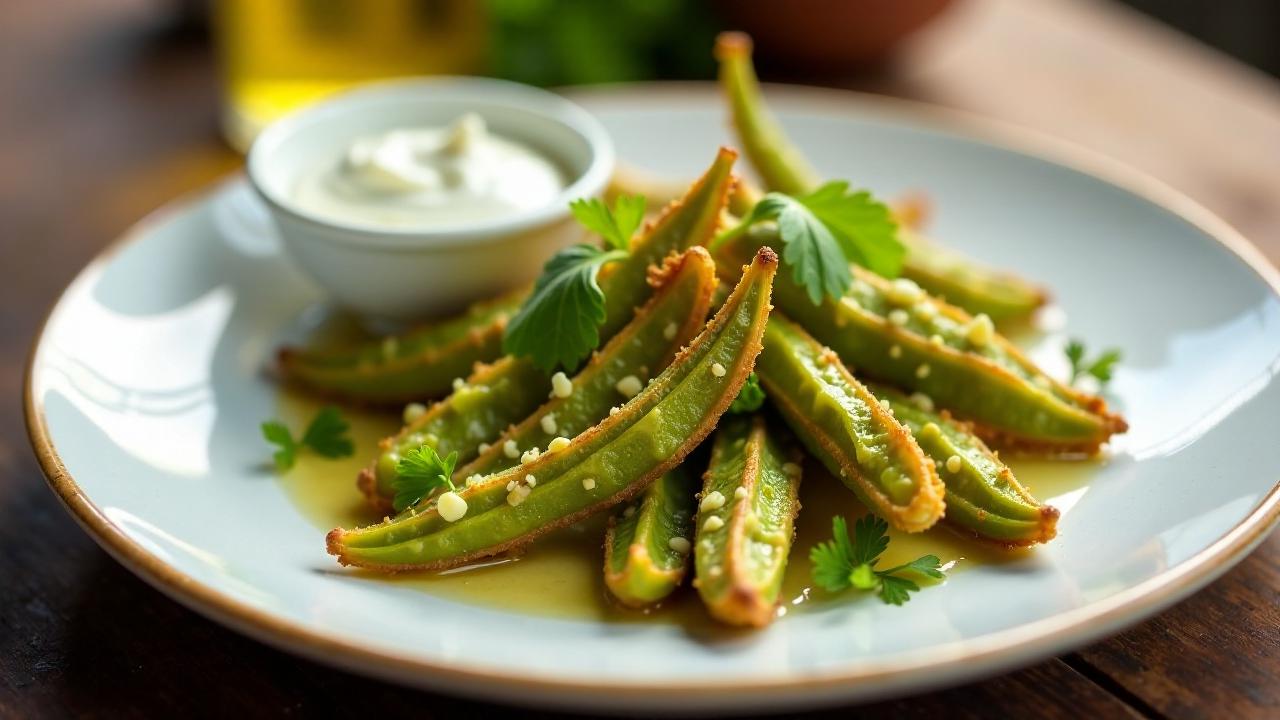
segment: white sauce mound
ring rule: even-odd
[[[292,198],[299,208],[330,220],[402,228],[464,225],[476,221],[505,218],[552,204],[566,185],[563,173],[549,159],[520,143],[490,134],[481,116],[466,113],[447,128],[403,128],[356,139],[337,162],[300,177]]]

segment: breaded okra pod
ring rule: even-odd
[[[775,298],[778,307],[860,374],[929,396],[935,404],[972,423],[977,434],[997,446],[1050,455],[1093,454],[1114,434],[1128,429],[1124,419],[1110,412],[1101,398],[1083,393],[1049,377],[996,331],[989,317],[973,316],[930,295],[909,279],[888,280],[855,266],[853,283],[846,296],[837,301],[826,298],[818,306],[783,272],[776,283]],[[728,278],[743,256],[749,257],[756,247],[779,243],[776,226],[763,224],[717,248],[717,265]]]
[[[928,398],[922,395],[908,396],[898,390],[872,383],[868,388],[889,406],[898,422],[910,429],[921,448],[932,458],[945,486],[946,513],[943,521],[966,534],[1006,546],[1025,546],[1047,542],[1056,535],[1057,509],[1040,503],[1018,482],[1013,473],[985,444],[962,424],[935,410]]]
[[[683,580],[687,571],[692,545],[693,521],[696,510],[697,476],[684,467],[676,467],[664,474],[643,493],[639,503],[628,504],[611,517],[605,538],[604,577],[605,585],[617,601],[628,607],[640,608],[660,602],[673,592]]]
[[[823,180],[799,149],[789,141],[780,125],[765,106],[751,60],[751,40],[742,33],[722,33],[717,40],[714,53],[720,64],[720,82],[729,103],[734,126],[747,156],[768,189],[791,195],[799,195],[816,189]],[[930,291],[974,313],[983,312],[996,319],[1030,314],[1045,302],[1046,296],[1042,289],[1006,272],[989,269],[953,251],[943,251],[917,233],[908,231],[898,234],[908,249],[902,273]]]
[[[475,304],[458,316],[425,325],[399,336],[392,336],[346,348],[316,350],[294,347],[281,348],[278,355],[278,367],[285,381],[322,396],[374,405],[392,405],[440,397],[448,393],[454,379],[470,374],[475,363],[491,361],[501,356],[502,336],[508,319],[513,316],[528,295],[528,288],[523,288],[494,299]]]
[[[794,534],[794,520],[799,510],[798,491],[800,483],[802,453],[776,428],[769,428],[763,413],[749,416],[731,416],[722,421],[717,430],[699,504],[694,552],[697,590],[712,617],[730,625],[762,627],[773,620]]]
[[[498,437],[473,460],[455,471],[459,479],[491,474],[517,465],[525,452],[547,449],[554,442],[564,442],[597,423],[611,411],[642,389],[645,383],[664,369],[680,348],[688,344],[704,326],[712,294],[717,285],[714,264],[705,248],[695,247],[678,256],[670,256],[661,268],[652,268],[650,282],[655,287],[654,295],[616,335],[555,395],[530,415]]]
[[[553,389],[551,381],[528,360],[505,357],[491,367],[481,368],[457,387],[477,390],[458,398],[446,398],[390,438],[381,441],[379,457],[359,476],[358,485],[376,507],[386,509],[392,495],[391,484],[400,455],[436,437],[436,450],[444,455],[457,450],[462,465],[480,455],[480,443],[491,443],[510,426],[529,416]],[[648,280],[652,268],[661,265],[668,256],[705,243],[715,231],[732,182],[731,170],[737,153],[722,147],[706,173],[690,187],[684,199],[673,203],[632,242],[627,257],[603,269],[599,283],[605,295],[606,320],[599,334],[605,342],[629,320],[635,311],[652,293]],[[488,388],[517,386],[509,391],[489,392]]]
[[[909,532],[925,531],[944,515],[944,487],[933,464],[909,433],[864,385],[853,377],[833,352],[821,345],[796,324],[775,311],[766,330],[765,347],[757,363],[757,374],[773,404],[813,455],[857,495],[862,502],[896,528]]]
[[[473,560],[525,546],[546,533],[636,496],[657,478],[674,467],[707,436],[738,393],[753,368],[770,309],[770,292],[778,261],[772,249],[761,248],[734,291],[704,330],[665,370],[619,410],[563,447],[459,489],[456,495],[465,502],[464,514],[451,522],[444,519],[431,499],[384,523],[357,530],[334,529],[327,535],[327,548],[341,563],[388,571],[453,568]]]
[[[476,305],[461,316],[429,325],[402,337],[391,337],[343,350],[318,352],[286,347],[279,354],[279,367],[286,380],[319,394],[358,402],[391,404],[438,398],[449,392],[456,378],[468,376],[474,364],[500,358],[502,338],[508,319],[517,311],[529,292],[524,289],[497,300]],[[649,294],[646,278],[648,267],[660,264],[666,256],[706,242],[716,230],[732,184],[731,170],[738,153],[730,148],[720,148],[710,168],[641,232],[631,244],[628,257],[603,268],[597,281],[606,298],[606,319],[599,332],[603,342],[629,320],[634,308],[642,304]],[[516,420],[534,408],[529,406]]]

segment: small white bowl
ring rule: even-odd
[[[552,93],[516,83],[484,78],[435,77],[383,82],[352,90],[287,116],[268,127],[253,144],[247,162],[250,183],[267,204],[286,248],[298,265],[344,307],[377,319],[408,320],[439,314],[533,280],[550,254],[583,237],[567,208],[572,198],[601,195],[614,168],[614,150],[608,135],[596,119],[574,103]],[[550,205],[516,215],[441,228],[397,228],[328,219],[302,209],[289,199],[302,174],[333,164],[355,138],[403,127],[443,127],[467,111],[479,114],[494,133],[524,143],[559,164],[570,182]]]

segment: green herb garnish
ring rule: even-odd
[[[588,229],[600,235],[611,249],[628,250],[631,237],[639,227],[643,219],[647,201],[643,195],[629,196],[624,195],[617,198],[612,211],[599,199],[578,198],[570,203],[570,210],[579,223]]]
[[[816,545],[810,552],[813,581],[829,592],[838,592],[851,587],[862,591],[878,590],[879,597],[887,604],[901,605],[910,599],[910,593],[920,591],[920,585],[898,573],[909,572],[939,579],[944,577],[939,558],[933,555],[926,555],[908,563],[883,570],[875,570],[876,562],[888,547],[888,524],[882,519],[869,514],[856,521],[852,541],[849,535],[845,519],[839,515],[832,519],[833,540]]]
[[[830,181],[809,193],[794,197],[775,192],[766,194],[740,223],[715,239],[713,247],[744,232],[754,224],[768,220],[777,221],[780,238],[786,246],[782,250],[783,261],[791,267],[793,280],[804,288],[814,305],[820,304],[824,296],[835,299],[843,296],[853,282],[848,263],[855,263],[885,277],[895,277],[900,273],[906,250],[897,237],[897,228],[887,207],[866,191],[851,191],[846,181]]]
[[[507,354],[529,357],[538,368],[549,372],[559,366],[569,370],[574,368],[599,345],[599,328],[606,318],[604,295],[597,281],[598,271],[603,265],[626,257],[630,239],[643,219],[644,197],[618,197],[612,212],[599,200],[577,200],[569,205],[574,216],[586,227],[600,234],[610,249],[604,249],[588,244],[580,244],[560,250],[546,263],[530,297],[508,323],[503,340],[503,349]]]
[[[402,512],[406,509],[415,505],[438,488],[446,487],[451,491],[457,491],[451,479],[458,459],[457,451],[451,452],[447,457],[441,458],[434,448],[425,444],[408,452],[398,462],[396,468],[397,475],[391,483],[394,492],[393,507],[398,512]]]
[[[296,463],[298,451],[308,449],[324,457],[331,458],[347,457],[354,453],[354,445],[350,438],[346,436],[350,426],[336,407],[329,406],[321,409],[307,427],[300,439],[295,439],[289,429],[281,422],[274,420],[263,422],[260,429],[267,442],[278,447],[272,457],[278,472],[286,472]]]
[[[729,407],[727,412],[736,414],[752,412],[759,409],[766,398],[766,394],[761,386],[757,374],[752,372],[734,400]]]
[[[1072,339],[1067,344],[1064,350],[1066,356],[1071,364],[1070,384],[1075,384],[1080,377],[1090,376],[1096,379],[1100,384],[1104,385],[1112,379],[1115,366],[1123,356],[1118,348],[1107,349],[1094,359],[1086,359],[1086,349],[1084,344],[1081,340]]]

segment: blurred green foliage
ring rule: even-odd
[[[497,76],[540,86],[634,81],[652,79],[704,79],[714,77],[715,67],[710,51],[718,25],[708,3],[689,0],[488,0],[491,22],[491,71]]]

